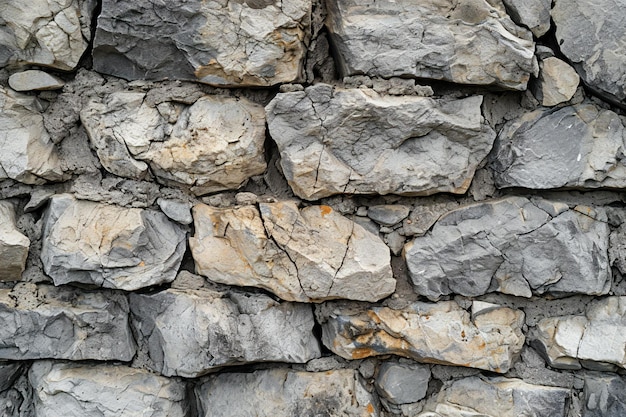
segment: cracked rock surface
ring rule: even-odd
[[[361,307],[331,302],[317,308],[316,313],[323,330],[322,340],[325,346],[338,355],[346,359],[359,359],[373,356],[393,354],[422,362],[477,368],[500,373],[507,372],[520,352],[524,343],[524,336],[521,329],[524,319],[524,312],[494,305],[476,312],[471,316],[454,301],[435,303],[416,302],[403,309],[392,309],[388,307]]]
[[[623,376],[619,375],[604,373],[593,373],[585,376],[583,393],[585,404],[585,408],[583,413],[583,417],[616,417],[626,415],[626,400],[623,393],[626,392],[626,381]]]
[[[24,271],[31,241],[16,228],[15,210],[14,205],[7,201],[0,201],[0,281],[16,281],[20,280],[22,272]]]
[[[129,306],[125,295],[108,291],[92,292],[64,287],[59,288],[48,285],[38,285],[23,283],[15,286],[12,290],[6,289],[0,290],[0,320],[3,324],[0,328],[0,359],[20,360],[52,358],[57,359],[80,360],[89,359],[130,361],[135,353],[135,344],[128,323]]]
[[[94,69],[99,72],[131,80],[138,79],[173,79],[197,81],[217,86],[266,86],[298,80],[302,72],[312,5],[310,0],[291,0],[199,1],[137,2],[130,0],[104,0],[96,29],[93,53]]]
[[[319,83],[302,91],[279,93],[266,108],[269,131],[281,154],[281,164],[286,178],[296,195],[307,200],[313,200],[336,194],[379,194],[428,195],[439,192],[466,193],[477,167],[491,149],[496,134],[482,119],[481,111],[482,95],[456,100],[437,100],[425,97],[409,96],[383,96],[370,89],[341,88]]]
[[[265,417],[320,416],[337,417],[343,416],[366,417],[379,416],[375,398],[364,387],[360,377],[356,371],[346,369],[323,372],[300,372],[287,369],[272,369],[246,373],[229,373],[209,377],[196,386],[195,392],[200,406],[199,415],[203,417],[227,417],[235,415]]]
[[[386,0],[365,4],[357,0],[333,0],[328,2],[329,15],[326,22],[337,53],[339,67],[343,76],[363,74],[388,78],[396,76],[426,78],[449,81],[462,84],[494,85],[508,89],[525,90],[531,74],[536,71],[536,62],[533,55],[535,46],[531,32],[515,24],[507,14],[501,1],[473,0],[441,0],[417,3],[409,0]]]
[[[389,250],[380,238],[327,206],[310,206],[299,210],[296,203],[291,202],[261,203],[258,210],[255,206],[221,209],[202,204],[194,206],[195,236],[190,239],[190,246],[196,265],[196,271],[212,281],[230,285],[259,287],[270,291],[287,301],[314,302],[340,298],[367,301],[376,301],[393,293],[396,282],[392,275]]]
[[[508,197],[462,207],[443,215],[427,234],[417,238],[405,245],[404,253],[413,285],[418,293],[434,300],[449,294],[460,294],[466,296],[477,296],[493,291],[525,297],[546,293],[558,294],[581,293],[600,295],[610,290],[610,275],[608,248],[610,229],[601,214],[588,207],[578,206],[573,210],[564,204],[536,198],[532,200],[522,197]]]
[[[206,95],[186,105],[175,100],[155,103],[147,99],[147,94],[140,91],[119,91],[91,100],[81,111],[81,120],[104,168],[115,175],[136,179],[144,179],[152,173],[161,184],[188,187],[194,194],[202,194],[240,187],[250,176],[262,174],[266,167],[264,155],[265,119],[263,108],[245,99]]]
[[[29,370],[29,379],[34,389],[34,404],[36,417],[50,417],[62,415],[68,417],[98,416],[103,417],[186,417],[188,407],[185,383],[173,378],[167,378],[153,374],[147,371],[119,365],[83,365],[75,363],[44,361],[36,361]]]
[[[173,281],[175,277],[182,260],[186,247],[186,232],[178,225],[172,222],[161,212],[77,200],[68,193],[52,197],[45,219],[41,257],[45,271],[54,281],[55,285],[70,283],[78,283],[129,291]]]
[[[318,343],[312,332],[314,321],[311,306],[286,302],[280,303],[267,296],[237,291],[204,288],[191,290],[170,289],[152,294],[131,293],[130,298],[132,321],[141,351],[146,352],[149,366],[164,375],[169,376],[197,377],[220,367],[255,362],[279,362],[302,363],[321,355]]]

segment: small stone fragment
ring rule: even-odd
[[[362,382],[355,371],[346,369],[323,372],[299,372],[286,369],[273,369],[248,373],[227,373],[209,377],[196,386],[195,392],[200,406],[199,415],[203,417],[229,417],[234,416],[279,417],[308,416],[341,417],[345,416],[360,417],[374,417],[379,415],[375,399],[364,387]]]
[[[550,18],[551,0],[502,0],[508,12],[513,20],[518,24],[526,27],[531,30],[535,37],[539,38],[548,32],[550,28]]]
[[[54,90],[62,88],[64,86],[64,82],[59,78],[39,70],[29,70],[13,74],[9,78],[8,83],[11,88],[16,91],[47,90]]]
[[[417,402],[424,398],[426,395],[431,374],[430,369],[427,365],[385,362],[380,367],[375,383],[376,389],[381,396],[388,401],[394,404],[405,404]]]
[[[16,226],[15,211],[14,205],[7,201],[0,201],[0,281],[17,281],[21,279],[21,275],[24,270],[30,246],[30,240],[18,230]]]
[[[533,93],[543,106],[554,106],[561,103],[569,101],[575,94],[579,84],[580,78],[574,69],[562,60],[554,57],[550,57],[541,61],[539,65],[540,69],[538,81],[534,85]]]
[[[583,393],[585,406],[582,417],[620,417],[626,415],[626,398],[623,396],[626,391],[626,381],[623,376],[619,375],[603,374],[591,374],[585,376]]]
[[[383,226],[392,226],[402,221],[409,215],[410,209],[408,206],[398,205],[376,205],[368,208],[367,216]]]
[[[157,203],[162,211],[167,216],[171,219],[179,223],[187,225],[193,223],[193,218],[191,214],[191,204],[190,204],[175,200],[161,198],[157,198]]]

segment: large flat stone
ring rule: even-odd
[[[63,287],[59,288],[47,285],[19,284],[12,290],[4,289],[0,291],[0,319],[3,324],[0,328],[0,359],[20,360],[52,358],[57,359],[80,360],[88,359],[130,361],[135,353],[135,345],[128,321],[129,306],[125,295],[108,291],[91,292]]]
[[[443,295],[458,294],[466,296],[477,296],[493,291],[525,297],[547,293],[559,295],[577,293],[600,295],[609,292],[611,281],[608,251],[610,229],[605,219],[592,217],[594,212],[591,208],[578,206],[573,210],[563,203],[555,203],[545,200],[520,197],[509,197],[461,207],[442,216],[427,234],[406,244],[404,253],[413,285],[418,293],[436,301]]]
[[[439,79],[464,84],[494,85],[510,89],[525,90],[531,74],[535,71],[534,44],[531,32],[515,24],[507,14],[501,1],[467,0],[441,0],[417,3],[409,0],[386,0],[366,4],[356,0],[333,0],[328,2],[329,15],[326,22],[337,53],[339,68],[343,76],[363,74],[387,78],[396,76]]]
[[[186,397],[186,384],[178,379],[161,377],[144,370],[118,365],[101,365],[43,361],[36,361],[29,370],[29,379],[34,389],[34,400],[36,417],[60,416],[69,417],[100,416],[98,417],[188,417],[189,402]]]
[[[197,385],[195,391],[200,406],[199,416],[206,417],[255,416],[262,417],[323,416],[329,417],[352,416],[357,417],[373,417],[379,415],[375,399],[364,387],[362,382],[356,371],[346,369],[323,372],[299,372],[286,369],[274,369],[245,373],[228,373],[209,377]]]
[[[376,301],[393,293],[396,282],[392,275],[389,250],[379,237],[338,213],[328,206],[310,206],[300,210],[294,202],[260,203],[260,210],[253,206],[245,206],[237,208],[215,208],[202,204],[193,207],[195,234],[189,241],[197,272],[215,282],[231,285],[259,287],[270,291],[287,301],[314,302],[342,298],[366,301]]]
[[[12,203],[5,201],[0,201],[0,281],[16,281],[21,279],[21,275],[24,270],[30,246],[30,240],[17,229],[15,215],[15,209]]]
[[[306,52],[305,43],[312,5],[310,0],[291,0],[284,2],[276,2],[271,0],[219,1],[208,2],[199,0],[156,3],[137,2],[130,0],[104,0],[102,6],[102,11],[98,18],[93,50],[94,70],[126,79],[178,79],[198,81],[213,85],[236,86],[266,86],[297,80],[303,71],[303,60]]]
[[[131,293],[130,298],[132,321],[140,347],[148,353],[148,362],[153,369],[167,376],[196,377],[225,366],[259,362],[279,362],[302,363],[321,355],[318,343],[312,332],[314,323],[311,307],[305,304],[279,303],[267,296],[250,294],[234,291],[204,289],[186,290],[170,289],[152,294]]]
[[[265,123],[263,108],[245,99],[206,95],[195,100],[189,106],[174,100],[154,103],[146,99],[146,92],[119,91],[90,101],[81,111],[81,120],[104,168],[116,175],[136,179],[146,178],[151,172],[162,184],[188,187],[195,195],[238,188],[252,176],[262,174],[266,167],[264,155]]]
[[[77,200],[69,194],[55,195],[51,200],[45,219],[41,257],[45,272],[54,279],[55,285],[78,283],[116,289],[130,290],[171,282],[175,277],[186,249],[186,234],[179,225],[171,221],[161,212]]]
[[[305,199],[312,200],[336,194],[379,194],[428,195],[439,192],[465,193],[469,187],[476,168],[491,150],[495,134],[482,120],[481,111],[482,96],[475,96],[458,100],[442,100],[413,96],[381,96],[372,90],[335,88],[325,84],[318,84],[297,92],[279,93],[266,108],[269,131],[281,154],[281,164],[286,178],[296,194]]]
[[[500,373],[507,372],[520,352],[525,340],[521,328],[525,317],[521,311],[497,306],[476,312],[473,317],[454,302],[425,303],[417,302],[402,310],[385,307],[352,307],[330,302],[317,310],[317,316],[322,325],[324,346],[345,359],[360,359],[373,356],[393,354],[424,362],[477,368]]]

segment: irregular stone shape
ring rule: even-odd
[[[145,3],[128,0],[104,0],[98,20],[94,43],[93,58],[94,70],[126,79],[177,79],[197,81],[213,85],[234,86],[268,86],[283,82],[291,82],[299,78],[303,70],[303,60],[306,52],[305,43],[310,22],[311,0],[291,0],[284,2],[276,2],[269,0],[251,0],[227,2],[207,2],[199,0],[161,3]]]
[[[73,70],[78,64],[80,59],[87,48],[91,35],[90,27],[93,13],[97,3],[95,0],[37,0],[26,3],[13,1],[4,1],[0,10],[0,19],[3,23],[0,27],[0,67],[17,64],[21,66],[32,65],[40,65],[65,70]]]
[[[626,398],[623,396],[626,391],[626,382],[622,376],[607,374],[592,374],[585,376],[583,395],[585,407],[582,416],[585,417],[621,417],[626,415]]]
[[[16,73],[10,76],[8,81],[9,85],[13,90],[20,91],[43,90],[53,90],[62,88],[64,86],[64,82],[59,78],[39,70],[29,70]]]
[[[279,303],[267,296],[234,291],[203,289],[185,291],[174,289],[169,289],[155,294],[145,294],[131,293],[130,298],[132,321],[140,346],[148,352],[148,361],[151,367],[166,376],[198,377],[220,367],[255,362],[281,362],[302,363],[321,355],[318,343],[312,332],[314,321],[310,306],[303,304]]]
[[[43,184],[49,181],[61,181],[65,178],[61,169],[57,152],[43,123],[43,117],[40,112],[41,106],[36,97],[15,92],[11,89],[0,87],[0,150],[0,180],[7,178],[29,184]]]
[[[267,290],[288,301],[313,302],[342,298],[365,301],[376,301],[394,293],[396,283],[391,270],[389,249],[380,238],[327,206],[309,206],[299,211],[295,202],[261,203],[259,211],[254,205],[235,208],[215,208],[202,204],[196,205],[193,210],[195,234],[189,241],[197,272],[215,282],[231,285],[260,287]]]
[[[555,0],[551,14],[556,26],[556,36],[561,51],[569,60],[587,85],[603,95],[622,102],[622,107],[626,98],[626,44],[622,41],[626,36],[626,26],[623,21],[623,15],[621,11],[625,5],[624,0]]]
[[[426,395],[431,374],[430,369],[427,365],[385,362],[381,366],[375,381],[376,388],[381,397],[394,404],[405,404],[417,402],[424,398]]]
[[[161,198],[157,198],[157,203],[162,211],[167,216],[171,219],[179,223],[187,225],[192,223],[193,219],[191,213],[191,204],[175,200]]]
[[[550,18],[551,0],[502,0],[509,14],[515,23],[526,27],[531,30],[534,36],[538,38],[547,33],[550,28]]]
[[[135,353],[135,343],[128,324],[129,305],[126,297],[121,294],[107,291],[91,292],[64,287],[55,287],[47,285],[19,284],[11,290],[7,289],[0,290],[0,320],[3,324],[0,328],[0,359],[21,360],[49,358],[76,360],[92,359],[130,361]]]
[[[539,65],[540,69],[538,81],[532,85],[533,93],[543,106],[553,106],[570,100],[574,95],[579,84],[580,78],[574,69],[562,60],[554,57],[549,57],[541,61]]]
[[[175,277],[186,249],[186,234],[179,225],[172,222],[161,212],[77,200],[68,193],[52,197],[45,220],[41,258],[46,274],[53,278],[55,285],[70,283],[78,283],[131,291],[141,288],[171,282]]]
[[[441,391],[426,407],[426,412],[419,414],[419,417],[513,417],[525,416],[542,417],[566,417],[570,393],[570,389],[529,384],[519,379],[496,377],[492,378],[473,376],[446,383]]]
[[[245,99],[216,96],[203,96],[189,107],[171,100],[151,105],[143,92],[121,91],[89,102],[81,112],[81,120],[104,168],[116,175],[136,179],[144,178],[150,170],[162,184],[188,186],[196,194],[202,194],[240,187],[249,177],[263,173],[266,167],[264,155],[265,123],[263,108]]]
[[[506,124],[500,132],[490,156],[494,179],[498,188],[521,187],[535,189],[549,189],[566,187],[589,188],[611,187],[620,188],[626,187],[626,166],[624,162],[624,141],[625,129],[617,114],[609,110],[601,109],[591,104],[583,104],[555,109],[541,109],[528,113]]]
[[[363,74],[388,78],[396,76],[439,79],[464,84],[494,85],[508,89],[525,90],[531,74],[535,72],[534,45],[532,34],[526,29],[519,27],[509,18],[501,1],[470,0],[442,0],[416,3],[410,0],[386,0],[365,4],[357,0],[334,0],[328,2],[329,15],[326,21],[337,55],[337,64],[343,76]]]
[[[508,372],[524,343],[524,336],[521,330],[524,320],[524,314],[520,311],[502,307],[482,311],[470,318],[470,314],[454,302],[425,303],[416,302],[401,311],[386,307],[352,308],[330,303],[323,309],[318,307],[317,316],[322,325],[323,334],[322,339],[325,346],[345,359],[358,359],[380,355],[393,354],[424,362],[477,368],[502,373]]]
[[[28,381],[26,374],[28,369],[23,362],[5,362],[0,365],[0,396],[0,415],[8,417],[35,417],[32,401],[32,389]]]
[[[308,200],[317,199],[335,194],[377,194],[427,195],[439,192],[466,193],[477,166],[491,150],[495,135],[492,129],[482,121],[481,110],[482,96],[446,101],[414,96],[381,96],[369,89],[351,89],[335,88],[326,84],[316,84],[301,91],[278,94],[266,108],[269,131],[281,154],[281,163],[285,177],[297,195]]]
[[[318,416],[338,417],[342,416],[371,417],[379,415],[375,399],[365,388],[356,371],[346,369],[323,372],[299,372],[286,369],[273,369],[246,373],[226,373],[209,377],[196,386],[195,392],[199,405],[199,417],[228,417],[236,415],[245,416],[270,417]]]
[[[626,297],[609,297],[591,302],[584,316],[567,316],[544,318],[537,324],[537,331],[533,338],[532,342],[544,356],[550,366],[563,369],[580,369],[581,365],[592,369],[600,367],[604,364],[612,364],[626,369]]]
[[[14,206],[9,201],[0,201],[0,281],[16,281],[21,279],[21,275],[24,270],[30,246],[30,240],[17,229],[15,218]]]
[[[410,209],[408,206],[398,205],[376,205],[368,208],[367,216],[383,226],[392,226],[402,221],[409,215]]]
[[[34,389],[34,400],[36,415],[40,417],[50,417],[61,414],[66,417],[98,416],[103,417],[141,417],[145,416],[162,417],[184,417],[188,415],[188,402],[186,398],[186,387],[184,383],[176,379],[159,376],[144,370],[118,365],[92,365],[46,361],[36,361],[29,370],[29,379]]]

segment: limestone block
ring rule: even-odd
[[[582,416],[585,417],[618,417],[626,415],[626,400],[623,393],[626,392],[626,381],[623,376],[611,374],[585,374],[583,395],[585,407]]]
[[[491,150],[495,134],[484,122],[481,115],[482,96],[446,101],[414,96],[382,96],[370,89],[345,89],[317,83],[302,91],[279,93],[266,108],[269,131],[279,150],[284,174],[295,193],[302,198],[312,200],[336,194],[379,194],[428,195],[439,192],[463,193],[467,191],[477,166]]]
[[[394,404],[403,404],[414,403],[423,399],[426,395],[431,374],[428,365],[385,362],[381,366],[375,381],[376,388],[381,397]]]
[[[322,325],[324,346],[345,359],[358,359],[380,355],[394,354],[426,363],[433,363],[477,368],[500,373],[507,372],[520,352],[525,340],[521,329],[524,319],[522,311],[499,307],[478,312],[472,316],[454,302],[425,303],[416,302],[402,310],[385,307],[352,307],[333,302],[317,309],[317,316]]]
[[[553,57],[548,57],[540,62],[539,66],[540,70],[539,74],[539,78],[533,89],[533,93],[543,106],[553,106],[570,100],[576,92],[579,84],[580,78],[574,69],[569,65],[560,59]]]
[[[377,205],[368,207],[368,211],[367,214],[369,218],[384,226],[392,226],[402,221],[409,215],[410,207],[402,205]]]
[[[228,417],[236,415],[243,416],[272,417],[314,416],[337,417],[343,416],[366,417],[378,416],[379,412],[374,398],[364,387],[356,371],[346,369],[323,372],[299,372],[286,369],[273,369],[247,373],[228,373],[209,377],[196,386],[195,392],[200,406],[199,417]]]
[[[311,307],[305,304],[279,303],[268,296],[244,293],[234,290],[219,290],[207,289],[187,290],[170,289],[152,294],[131,293],[130,298],[132,320],[140,348],[148,353],[148,363],[155,370],[167,376],[197,377],[224,366],[244,364],[254,362],[279,362],[302,363],[321,355],[318,343],[312,332],[314,321]]]
[[[81,111],[81,120],[104,168],[116,175],[136,179],[145,178],[150,171],[163,184],[190,187],[193,193],[202,194],[240,187],[249,177],[263,173],[266,167],[264,155],[265,123],[263,108],[247,100],[218,96],[203,96],[189,106],[173,101],[167,101],[156,104],[146,101],[146,92],[118,91],[101,98],[92,99]]]
[[[410,0],[386,0],[373,3],[364,3],[357,0],[333,0],[328,2],[329,15],[326,22],[337,53],[338,66],[343,76],[363,74],[388,78],[396,76],[439,79],[463,84],[493,85],[509,89],[525,90],[531,74],[535,72],[534,44],[531,32],[515,24],[507,14],[501,1],[471,0],[442,0],[416,3]]]
[[[0,328],[0,359],[21,360],[51,358],[57,359],[80,360],[90,359],[130,361],[135,353],[135,343],[128,324],[128,301],[124,295],[108,291],[92,292],[64,287],[28,284],[17,284],[12,290],[6,289],[0,290],[0,320],[3,324]]]
[[[327,206],[310,206],[300,210],[294,202],[260,203],[260,210],[253,206],[245,206],[237,208],[214,208],[200,203],[193,208],[195,235],[189,241],[197,272],[212,281],[230,285],[259,287],[267,290],[288,301],[313,302],[342,298],[366,301],[376,301],[394,292],[396,283],[391,270],[389,249],[380,238]]]
[[[63,80],[57,77],[40,70],[29,70],[15,73],[10,76],[8,81],[9,85],[13,90],[18,91],[45,90],[54,90],[62,88],[64,84]]]
[[[55,285],[70,283],[78,283],[131,291],[141,288],[165,283],[174,280],[186,249],[186,234],[179,225],[172,222],[162,213],[157,211],[123,207],[79,200],[68,194],[63,194],[52,197],[45,219],[41,257],[45,273],[53,278]]]
[[[404,253],[413,285],[418,293],[436,301],[443,295],[458,294],[466,296],[477,296],[493,291],[525,297],[543,293],[560,294],[583,293],[597,295],[605,294],[610,290],[611,275],[609,265],[608,247],[610,230],[604,218],[595,219],[591,208],[579,206],[571,210],[566,204],[514,196],[465,206],[443,215],[428,233],[405,244]]]
[[[526,27],[531,30],[534,36],[538,38],[547,33],[550,28],[550,18],[551,0],[502,0],[508,12],[513,20],[518,24]]]
[[[16,226],[15,213],[14,207],[9,201],[0,201],[0,281],[16,281],[21,279],[21,275],[25,268],[25,265],[29,250],[30,244],[30,240],[19,231]]]
[[[148,3],[125,0],[104,0],[98,20],[93,49],[94,70],[126,79],[176,79],[198,81],[217,86],[267,86],[299,79],[303,70],[303,61],[306,51],[307,34],[310,23],[311,0],[297,0],[275,1],[271,0],[219,1],[206,2],[201,0]]]

